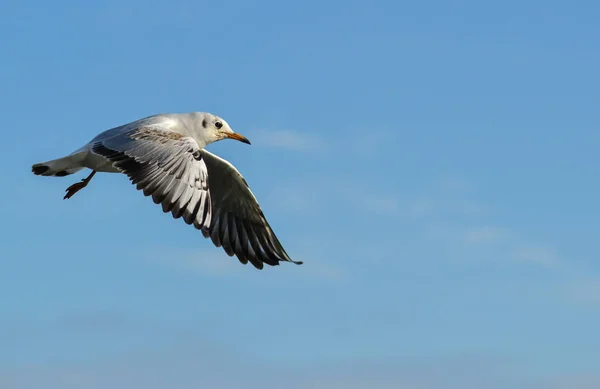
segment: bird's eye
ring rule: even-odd
[[[221,129],[223,125],[222,122],[218,121],[216,122],[214,123],[216,124],[214,124],[217,129]]]

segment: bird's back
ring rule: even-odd
[[[117,136],[127,132],[144,125],[149,125],[161,123],[167,120],[172,119],[173,114],[157,114],[150,116],[146,117],[106,130],[100,133],[91,140],[90,143],[94,143],[98,141],[103,140]]]

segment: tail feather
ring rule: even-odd
[[[84,167],[79,164],[77,159],[74,155],[70,155],[65,157],[49,161],[39,163],[32,165],[32,173],[36,175],[61,177],[69,175],[75,173],[84,168]]]

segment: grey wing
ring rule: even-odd
[[[263,263],[274,266],[278,265],[281,260],[299,264],[303,262],[292,261],[282,246],[266,219],[255,197],[244,179],[234,166],[225,160],[205,150],[201,150],[201,155],[207,166],[212,203],[212,220],[208,229],[202,231],[205,237],[209,237],[217,247],[221,246],[229,256],[235,255],[243,265],[250,261],[257,269],[263,269]]]
[[[207,169],[200,149],[196,141],[192,138],[170,130],[159,124],[139,127],[105,139],[100,139],[92,144],[91,151],[109,160],[113,166],[129,177],[133,184],[147,196],[151,196],[156,204],[161,204],[164,212],[171,212],[175,219],[182,217],[187,224],[193,225],[198,229],[208,228],[211,222],[211,200],[208,188]]]

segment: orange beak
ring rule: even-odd
[[[249,140],[245,137],[237,133],[227,133],[226,136],[231,139],[237,140],[239,141],[250,145],[251,144]]]

